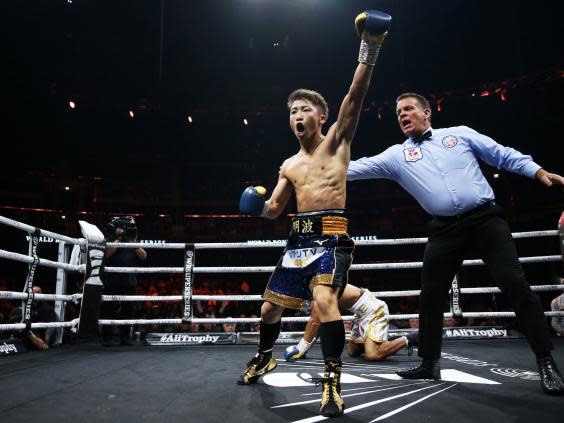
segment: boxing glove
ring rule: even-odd
[[[298,349],[297,345],[293,345],[286,348],[284,355],[286,361],[293,361],[297,360],[301,358],[305,358],[306,356],[307,355],[301,353]]]
[[[419,346],[419,331],[414,331],[416,332],[411,332],[406,336],[408,341],[408,345],[411,346]]]
[[[302,358],[306,358],[306,353],[310,350],[314,343],[315,339],[311,342],[307,342],[303,337],[297,345],[293,345],[286,348],[284,356],[286,361],[294,361]]]
[[[383,12],[375,10],[370,10],[360,13],[355,20],[355,27],[357,32],[361,38],[361,48],[359,54],[359,62],[371,65],[375,64],[380,48],[386,36],[391,23],[391,16]]]
[[[255,187],[249,186],[243,192],[241,196],[239,205],[240,213],[244,214],[248,214],[254,216],[261,216],[264,210],[266,199],[265,200],[266,188],[259,186]]]

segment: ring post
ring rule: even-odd
[[[98,333],[98,322],[100,311],[100,307],[103,289],[103,284],[100,277],[105,248],[105,241],[104,236],[100,230],[95,226],[84,221],[79,221],[81,231],[87,242],[87,260],[84,289],[80,311],[78,335],[81,340],[97,339]]]

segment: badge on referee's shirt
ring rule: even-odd
[[[450,148],[452,148],[456,146],[458,142],[458,141],[456,137],[452,135],[448,135],[442,139],[442,143],[445,147]]]
[[[413,148],[408,148],[403,150],[404,152],[405,160],[408,162],[414,162],[419,160],[423,158],[421,148],[419,147],[411,147]]]

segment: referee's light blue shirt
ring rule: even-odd
[[[431,129],[432,137],[419,144],[408,138],[403,144],[394,145],[378,155],[353,161],[349,165],[347,178],[349,181],[382,178],[396,181],[417,200],[429,214],[437,216],[452,216],[466,212],[494,198],[494,193],[479,167],[478,159],[498,168],[533,178],[540,167],[529,157],[512,148],[502,146],[490,138],[464,126],[447,128]]]

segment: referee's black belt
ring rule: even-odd
[[[470,210],[463,213],[451,216],[434,216],[434,218],[438,220],[447,222],[456,221],[460,220],[475,214],[488,209],[496,205],[495,200],[490,200]]]

